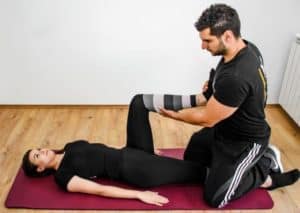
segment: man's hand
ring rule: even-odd
[[[166,197],[159,195],[158,192],[148,191],[142,191],[144,192],[140,192],[137,197],[138,197],[138,199],[145,203],[149,204],[153,204],[158,206],[162,206],[164,204],[168,203],[169,201]]]
[[[171,110],[163,109],[165,108],[160,108],[160,112],[159,112],[162,116],[172,118],[176,120],[179,120],[179,113],[175,111]]]
[[[206,92],[208,88],[208,85],[209,81],[207,80],[204,84],[202,89],[202,93]]]

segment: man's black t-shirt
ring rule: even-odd
[[[210,79],[211,94],[205,93],[206,98],[209,98],[212,94],[216,100],[225,105],[238,108],[233,115],[215,125],[216,132],[216,136],[224,139],[235,140],[245,140],[259,143],[268,139],[270,135],[270,128],[265,119],[264,109],[266,102],[267,87],[266,80],[263,70],[263,59],[258,49],[251,42],[244,41],[247,45],[230,61],[224,64],[224,59],[222,58],[215,71],[211,70]]]

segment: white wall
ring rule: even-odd
[[[209,53],[201,50],[198,34],[193,25],[203,10],[215,1],[201,0],[0,0],[0,104],[128,104],[132,96],[137,93],[161,93],[192,94],[201,90],[203,82],[207,79],[209,69],[216,65],[217,59],[212,57]],[[300,0],[281,1],[277,0],[233,0],[224,1],[238,10],[242,24],[242,33],[243,37],[252,41],[259,47],[264,56],[269,85],[269,103],[277,103],[283,74],[287,61],[290,46],[296,32],[300,32],[300,12]]]

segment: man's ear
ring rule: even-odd
[[[232,39],[234,39],[235,38],[233,32],[230,30],[226,30],[223,34],[222,36],[224,44],[225,43],[231,43]]]

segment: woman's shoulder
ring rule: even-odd
[[[67,185],[68,183],[74,175],[74,172],[71,170],[73,169],[61,168],[55,172],[54,177],[55,182],[59,185],[62,189],[67,190]]]

